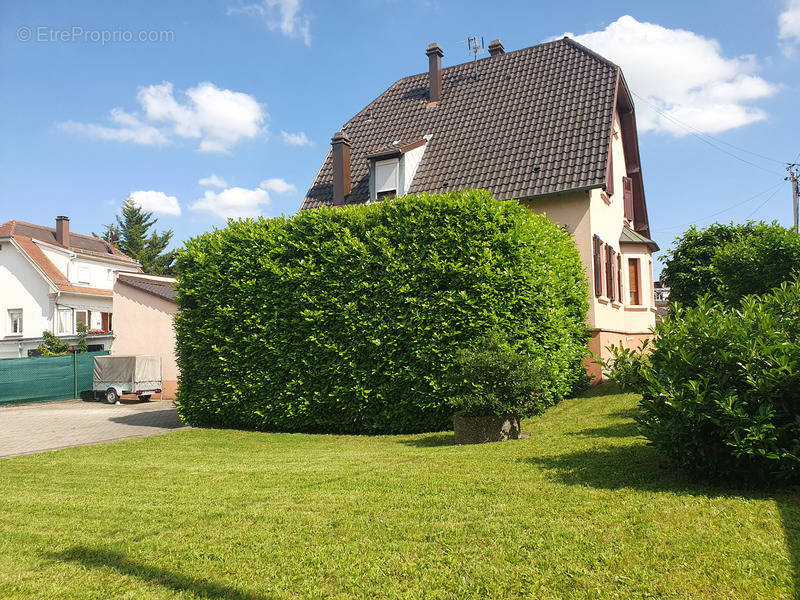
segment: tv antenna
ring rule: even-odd
[[[474,75],[476,81],[478,78],[477,62],[479,55],[484,54],[485,48],[483,35],[479,39],[477,35],[473,36],[469,36],[466,41],[468,52],[473,55]],[[464,43],[463,41],[458,43]]]

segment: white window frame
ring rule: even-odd
[[[388,192],[393,192],[397,195],[399,188],[399,181],[400,165],[398,157],[386,160],[375,161],[374,173],[375,179],[375,191],[376,199],[381,193]],[[393,167],[394,173],[394,187],[391,187],[390,182],[385,186],[381,187],[378,184],[379,180],[378,173],[381,167]]]
[[[73,335],[75,330],[75,325],[74,310],[70,308],[57,308],[56,313],[56,321],[55,325],[56,335]],[[62,330],[62,323],[61,314],[65,313],[69,314],[69,330],[67,331]]]
[[[14,336],[21,336],[23,333],[23,309],[18,308],[8,310],[9,328],[9,335]]]
[[[91,328],[89,320],[90,318],[90,311],[87,309],[75,309],[73,312],[75,333],[79,331],[77,329],[78,313],[85,313],[85,318],[84,322],[87,328],[87,332]]]

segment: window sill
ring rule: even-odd
[[[24,334],[20,333],[12,333],[6,335],[5,338],[22,338]]]
[[[609,195],[604,191],[601,191],[601,197],[606,204],[609,205],[611,204],[611,199]]]
[[[596,296],[595,299],[602,304],[606,305],[609,304],[609,300],[607,297],[601,296]]]
[[[611,304],[614,308],[618,309],[623,307],[623,304],[617,301],[612,301]]]
[[[650,307],[642,305],[627,305],[629,306],[625,306],[625,310],[629,311],[638,312],[644,312],[650,310]]]

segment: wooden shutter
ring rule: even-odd
[[[606,185],[606,192],[609,197],[614,194],[614,183],[613,160],[612,143],[609,143],[608,162],[608,167]],[[613,134],[612,136],[612,141],[613,143]]]
[[[110,331],[110,313],[106,312],[101,312],[102,318],[102,323],[101,327],[103,331]]]
[[[632,222],[633,222],[634,218],[633,191],[633,180],[629,177],[623,177],[623,189],[624,211],[624,217]]]
[[[612,247],[606,244],[605,268],[606,282],[606,296],[612,301],[614,297],[613,263],[614,263],[613,255],[614,251]]]
[[[618,300],[622,303],[624,298],[623,291],[623,286],[622,263],[621,254],[617,254],[617,273],[618,295]]]
[[[595,294],[597,297],[602,296],[603,289],[602,278],[602,268],[601,245],[602,243],[598,235],[593,235],[593,248],[594,270],[594,282]]]

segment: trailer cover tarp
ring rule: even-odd
[[[94,362],[94,379],[96,388],[98,382],[152,382],[161,380],[161,360],[159,356],[97,356]]]

